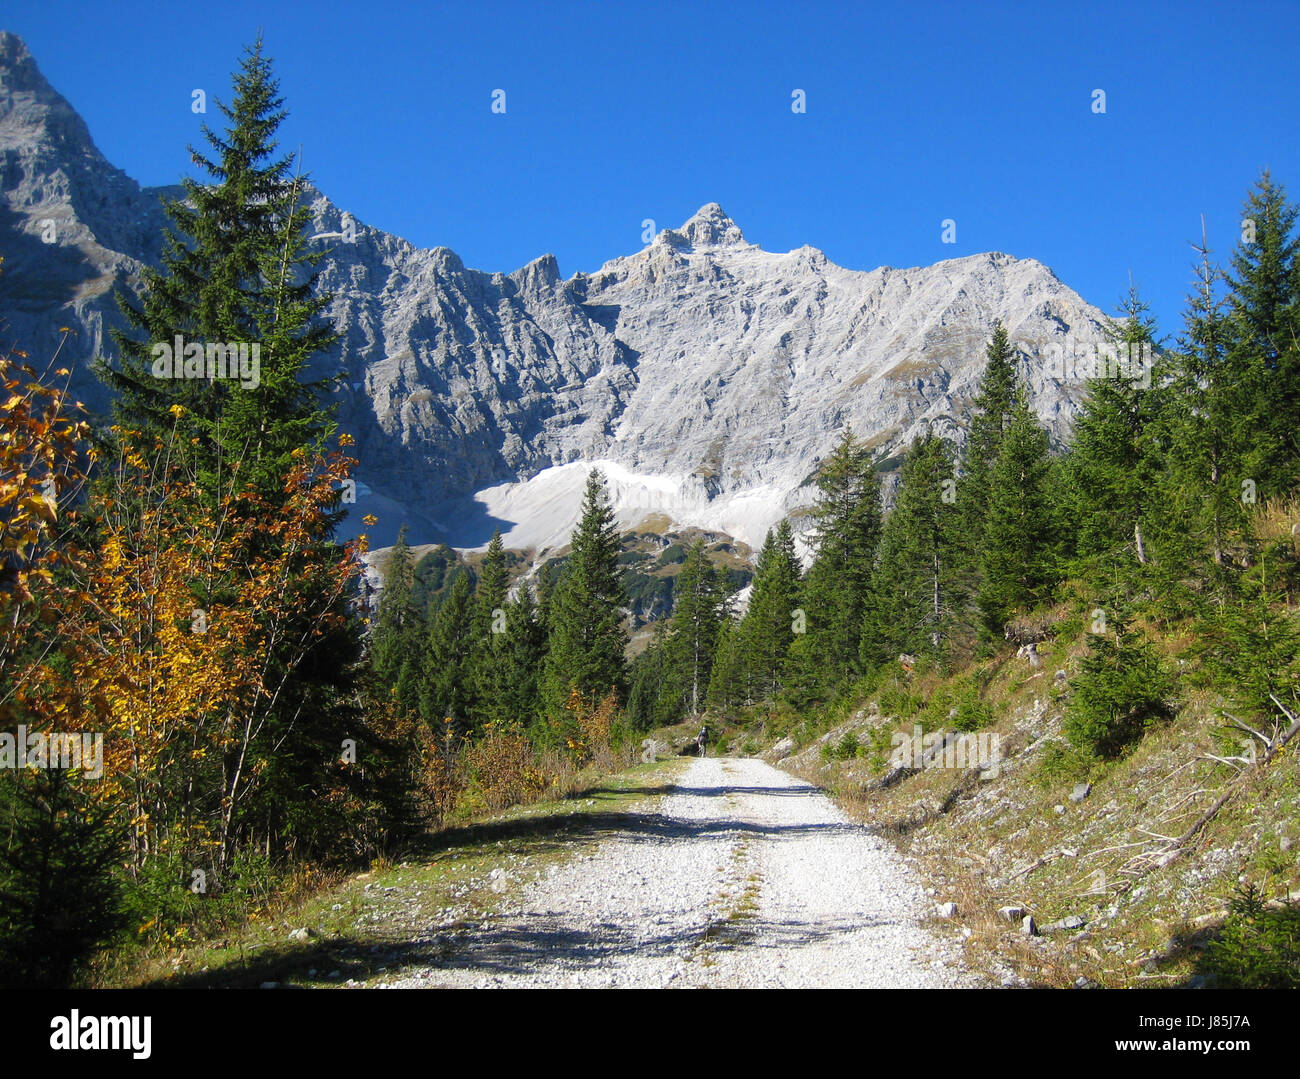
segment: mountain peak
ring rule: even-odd
[[[21,37],[9,31],[0,30],[0,105],[6,113],[13,107],[13,96],[17,94],[30,94],[43,104],[49,104],[52,99],[62,100],[43,76]]]
[[[0,124],[5,124],[7,136],[17,144],[32,148],[41,140],[77,153],[87,153],[96,158],[100,156],[84,122],[69,103],[47,81],[21,38],[12,32],[0,30]]]
[[[701,207],[694,215],[677,230],[673,230],[687,239],[693,247],[742,245],[746,242],[740,229],[727,215],[718,203],[710,202]]]

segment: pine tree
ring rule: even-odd
[[[456,735],[464,737],[471,732],[471,715],[474,699],[468,676],[470,665],[474,606],[469,574],[462,574],[457,577],[448,595],[430,623],[421,670],[420,695],[420,713],[436,733],[441,733],[446,720],[450,719]]]
[[[665,691],[667,622],[661,620],[656,623],[650,644],[635,660],[632,665],[626,713],[634,728],[641,730],[649,729],[664,722],[660,710],[668,695]]]
[[[1288,560],[1294,573],[1295,559],[1282,557],[1280,551],[1251,542],[1251,566],[1236,579],[1231,579],[1222,602],[1200,623],[1208,666],[1228,689],[1236,717],[1255,729],[1290,726],[1285,714],[1300,715],[1300,618],[1292,604],[1294,582],[1287,579]]]
[[[407,530],[404,524],[389,555],[383,590],[380,596],[371,648],[371,666],[385,690],[394,689],[406,660],[418,650],[419,632],[422,627],[412,604],[413,562],[406,538]]]
[[[902,653],[942,656],[960,625],[960,615],[967,601],[961,570],[963,562],[961,523],[955,498],[954,457],[951,445],[932,432],[915,439],[903,462],[901,480],[895,508],[886,519],[882,533],[880,557],[873,578],[871,594],[864,621],[861,651],[864,668],[872,669]]]
[[[1164,452],[1160,442],[1162,397],[1159,385],[1159,370],[1148,366],[1144,375],[1139,364],[1153,363],[1154,325],[1135,289],[1131,289],[1121,307],[1123,323],[1110,322],[1107,327],[1122,364],[1128,364],[1128,375],[1120,365],[1089,380],[1085,402],[1077,421],[1070,459],[1077,495],[1075,509],[1079,517],[1079,550],[1082,555],[1110,555],[1126,547],[1141,566],[1149,563],[1148,538],[1153,516],[1159,512],[1154,499],[1164,465]]]
[[[160,270],[145,270],[143,299],[117,295],[130,329],[145,336],[113,332],[122,359],[116,369],[101,365],[101,373],[116,392],[115,411],[119,424],[142,432],[147,445],[179,428],[178,449],[188,454],[192,470],[214,493],[227,483],[230,468],[239,461],[241,485],[252,482],[266,498],[279,498],[292,451],[302,446],[319,446],[334,431],[330,411],[319,403],[328,383],[300,381],[308,360],[336,340],[333,330],[315,320],[331,298],[312,294],[312,279],[304,272],[317,257],[305,254],[307,209],[299,204],[305,176],[291,177],[292,155],[276,156],[275,134],[286,115],[269,59],[263,55],[261,39],[247,51],[235,80],[233,104],[218,103],[230,126],[224,137],[203,126],[212,157],[190,148],[192,159],[215,181],[206,184],[185,178],[185,200],[171,200],[166,207],[170,223]],[[173,345],[177,336],[204,351],[242,343],[261,350],[255,386],[230,379],[154,377],[154,345]],[[187,410],[179,420],[169,409],[177,403]]]
[[[1242,471],[1254,434],[1247,425],[1255,406],[1244,393],[1246,386],[1228,362],[1228,326],[1215,287],[1219,274],[1212,268],[1207,240],[1202,236],[1193,294],[1188,298],[1167,408],[1169,461],[1161,494],[1168,511],[1161,544],[1175,554],[1178,564],[1187,565],[1207,547],[1214,567],[1224,567],[1229,535],[1243,524]]]
[[[1019,382],[1015,351],[1011,346],[1007,332],[1000,321],[995,320],[990,341],[986,347],[986,365],[973,401],[969,431],[962,459],[963,476],[958,488],[958,496],[969,535],[969,546],[972,551],[978,551],[990,493],[991,477],[1005,436],[1014,420]]]
[[[725,616],[726,598],[723,583],[708,557],[703,540],[698,538],[688,552],[674,586],[674,607],[664,644],[664,671],[661,677],[661,695],[665,698],[658,712],[669,723],[685,714],[699,714],[705,706],[720,626]]]
[[[592,469],[586,485],[580,522],[573,536],[571,554],[550,599],[548,648],[542,680],[543,708],[554,727],[566,723],[565,705],[574,689],[593,706],[612,690],[621,698],[627,689],[626,645],[627,635],[623,622],[624,597],[617,560],[620,547],[603,475]]]
[[[710,708],[731,709],[752,704],[756,698],[752,672],[745,660],[749,650],[744,620],[728,616],[720,626],[708,693],[706,700]]]
[[[1018,609],[1029,609],[1046,600],[1056,576],[1055,567],[1052,506],[1049,500],[1049,439],[1022,392],[1018,394],[1011,423],[1003,435],[996,462],[990,476],[981,558],[982,576],[978,602],[988,631],[999,636],[1007,619]]]
[[[1147,728],[1171,717],[1172,682],[1152,647],[1130,628],[1128,614],[1112,611],[1105,633],[1091,635],[1089,654],[1082,660],[1080,676],[1071,682],[1071,696],[1062,727],[1075,746],[1101,758],[1116,758],[1142,738]]]
[[[469,674],[476,702],[483,713],[492,711],[490,700],[503,651],[506,626],[506,602],[509,589],[509,574],[501,535],[498,530],[493,535],[480,570],[475,589],[470,668]]]
[[[70,989],[78,967],[100,946],[111,941],[127,921],[119,872],[127,853],[125,822],[115,818],[112,805],[96,798],[88,788],[93,785],[72,771],[28,768],[0,773],[0,911],[0,989]]]
[[[881,509],[879,484],[868,453],[847,430],[816,480],[821,494],[813,510],[815,554],[804,583],[802,605],[806,613],[807,633],[794,643],[796,663],[805,682],[823,692],[845,682],[858,671],[860,634],[881,533]]]
[[[538,681],[546,650],[546,634],[538,618],[538,609],[530,586],[525,582],[519,586],[517,597],[505,605],[505,627],[494,655],[494,663],[480,691],[480,710],[486,720],[501,725],[517,724],[530,728],[538,714]]]
[[[800,593],[800,566],[794,547],[793,534],[788,521],[784,520],[775,529],[768,531],[758,557],[749,606],[741,625],[736,643],[742,650],[739,658],[747,669],[747,679],[751,684],[750,692],[757,699],[772,698],[782,689],[787,671],[787,656],[796,634],[796,611]]]
[[[1300,479],[1300,438],[1295,417],[1300,416],[1300,256],[1300,238],[1294,234],[1299,210],[1286,199],[1285,189],[1265,169],[1243,208],[1242,237],[1231,259],[1228,327],[1230,342],[1227,350],[1232,375],[1242,392],[1240,420],[1252,434],[1251,445],[1241,469],[1255,483],[1260,498],[1286,492]]]

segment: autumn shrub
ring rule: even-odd
[[[517,727],[505,727],[489,724],[484,734],[465,751],[464,766],[472,790],[489,810],[495,811],[534,800],[547,786],[546,779],[538,765],[531,743],[525,733]]]

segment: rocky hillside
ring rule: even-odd
[[[750,243],[717,203],[708,203],[679,228],[662,230],[642,249],[566,279],[550,254],[508,274],[468,269],[449,248],[423,249],[359,221],[311,188],[315,243],[325,255],[319,280],[341,339],[316,373],[340,373],[339,418],[359,442],[359,513],[377,514],[376,545],[388,544],[405,521],[412,541],[479,547],[500,527],[510,547],[544,552],[562,546],[575,519],[587,467],[599,463],[609,476],[621,527],[632,528],[653,513],[759,545],[767,528],[810,498],[808,480],[846,425],[871,443],[886,462],[928,423],[944,424],[959,439],[965,406],[983,365],[983,344],[994,319],[1004,321],[1021,356],[1035,407],[1059,440],[1068,429],[1082,385],[1044,378],[1042,361],[1051,344],[1100,342],[1102,315],[1034,259],[987,252],[912,269],[849,270],[811,247],[775,254]],[[120,324],[111,290],[137,284],[139,269],[159,256],[162,190],[142,188],[102,158],[81,118],[47,82],[15,34],[0,33],[0,249],[4,339],[40,358],[52,351],[61,325],[77,332],[65,349],[79,395],[96,409],[108,404],[88,365],[105,349],[108,327]]]

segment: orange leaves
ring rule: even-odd
[[[0,358],[0,378],[8,395],[0,408],[0,677],[9,690],[0,696],[0,719],[6,726],[11,715],[21,715],[34,699],[56,708],[47,661],[56,650],[58,614],[73,598],[67,585],[60,585],[53,570],[57,563],[75,561],[79,554],[60,527],[58,507],[59,494],[74,495],[84,478],[78,467],[80,445],[88,426],[78,418],[65,393],[42,383],[36,372],[8,356]]]
[[[80,499],[89,430],[63,391],[42,384],[34,372],[6,356],[0,362],[0,729],[19,721],[65,731],[88,730],[104,734],[104,773],[92,796],[115,805],[135,827],[137,860],[174,844],[193,850],[219,847],[231,813],[266,777],[277,743],[289,733],[273,724],[274,703],[298,663],[343,620],[364,540],[332,552],[324,540],[340,486],[356,462],[341,452],[297,456],[282,497],[271,503],[240,487],[235,461],[225,491],[202,490],[176,463],[175,445],[115,427],[119,453],[104,463],[104,478],[87,500]],[[76,505],[96,525],[93,549],[80,549],[71,537],[83,533]],[[179,422],[186,412],[179,404],[170,413]]]

